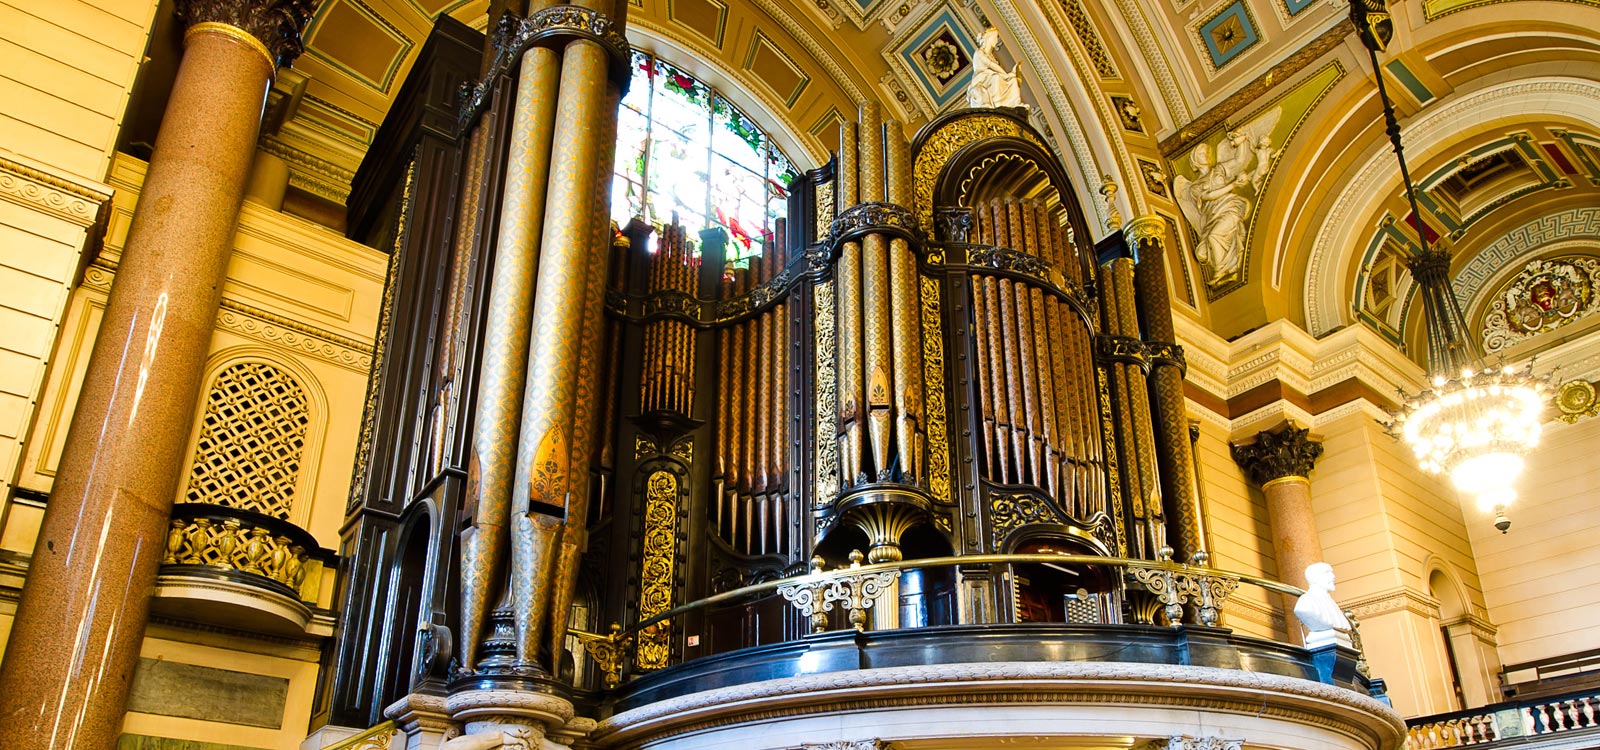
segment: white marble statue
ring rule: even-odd
[[[974,70],[967,92],[968,106],[977,108],[1024,107],[1021,97],[1018,77],[1015,64],[1009,72],[1001,65],[996,53],[1000,43],[998,30],[990,27],[981,34],[977,50],[972,60]]]
[[[1275,153],[1270,134],[1281,116],[1281,109],[1275,108],[1264,115],[1228,134],[1215,148],[1203,143],[1195,147],[1188,158],[1197,175],[1192,181],[1183,175],[1175,176],[1173,186],[1176,199],[1199,238],[1195,253],[1206,272],[1206,284],[1216,287],[1237,279],[1245,254],[1245,232],[1253,201],[1238,191],[1247,188],[1259,198]]]
[[[1352,647],[1349,635],[1352,626],[1331,594],[1335,589],[1335,577],[1332,567],[1323,561],[1308,565],[1305,571],[1308,587],[1306,593],[1299,597],[1294,607],[1294,614],[1306,631],[1304,646],[1309,649],[1334,644]]]

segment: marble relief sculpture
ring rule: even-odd
[[[1335,577],[1332,567],[1323,561],[1308,565],[1305,571],[1308,589],[1296,602],[1293,612],[1295,616],[1306,630],[1305,647],[1312,648],[1334,644],[1348,646],[1353,645],[1349,636],[1351,624],[1331,595],[1335,588]]]
[[[1194,252],[1205,270],[1206,283],[1214,288],[1238,279],[1245,253],[1246,225],[1255,203],[1242,190],[1259,197],[1275,154],[1270,134],[1281,118],[1281,110],[1275,108],[1247,125],[1232,131],[1214,149],[1207,143],[1198,144],[1188,157],[1196,174],[1193,180],[1181,175],[1174,177],[1174,192],[1186,219],[1199,237]]]
[[[996,53],[1000,45],[999,32],[993,27],[986,29],[980,37],[978,48],[972,59],[974,69],[973,76],[967,90],[967,102],[970,107],[981,108],[1026,107],[1021,98],[1017,69],[1015,65],[1008,71],[1001,64]]]

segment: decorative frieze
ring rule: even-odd
[[[19,162],[0,156],[0,197],[27,208],[45,213],[81,227],[89,227],[97,221],[102,207],[111,197],[111,188],[102,186],[92,187],[52,175]]]

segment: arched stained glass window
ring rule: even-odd
[[[700,230],[722,226],[729,234],[728,258],[735,261],[759,253],[761,244],[772,237],[776,219],[785,216],[788,186],[797,174],[788,158],[771,142],[764,131],[713,88],[655,56],[635,52],[632,84],[620,110],[612,200],[612,217],[623,226],[635,215],[658,226],[676,219],[695,236]]]

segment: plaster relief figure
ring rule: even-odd
[[[1307,648],[1315,648],[1335,643],[1349,647],[1352,643],[1348,634],[1351,629],[1351,624],[1331,595],[1335,588],[1335,577],[1332,567],[1323,561],[1307,566],[1305,573],[1309,588],[1297,601],[1294,607],[1294,615],[1307,631],[1304,643]]]
[[[1008,71],[1002,67],[996,53],[1000,43],[998,31],[992,27],[986,29],[980,37],[978,48],[973,57],[974,72],[967,90],[967,102],[970,107],[980,108],[1025,107],[1021,99],[1019,83],[1015,65]]]
[[[1218,287],[1238,279],[1244,258],[1247,221],[1255,203],[1242,190],[1259,197],[1275,154],[1270,134],[1281,116],[1281,109],[1276,108],[1246,125],[1231,132],[1214,149],[1203,142],[1190,153],[1189,160],[1196,174],[1193,180],[1181,175],[1174,176],[1174,193],[1186,218],[1199,237],[1194,253],[1206,272],[1206,284]]]

